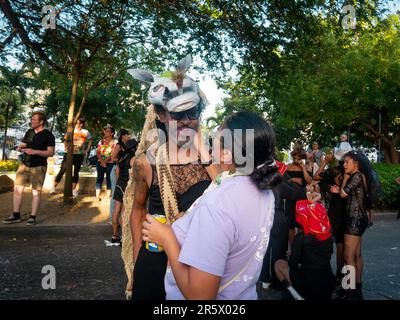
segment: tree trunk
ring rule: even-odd
[[[396,149],[395,146],[392,146],[391,150],[392,158],[392,163],[394,164],[398,164],[400,163],[400,159],[398,158],[400,158],[399,153]]]
[[[3,150],[2,156],[2,160],[5,161],[6,159],[5,149],[7,138],[8,124],[9,108],[9,104],[7,103],[6,107],[5,124],[4,136],[3,143],[3,147],[2,152]]]
[[[69,105],[68,119],[66,139],[67,148],[66,171],[65,175],[64,192],[64,203],[73,204],[72,189],[72,176],[73,154],[73,142],[74,120],[74,114],[77,95],[78,86],[79,82],[79,74],[77,70],[75,70],[72,77],[72,86],[71,97]]]
[[[390,139],[388,135],[382,134],[380,135],[381,139],[381,145],[383,150],[384,156],[384,161],[387,163],[395,164],[399,164],[399,152],[397,152],[396,148],[399,143],[400,139],[400,133],[396,132]],[[379,138],[379,132],[369,124],[366,124],[366,126],[369,131],[372,135],[372,138],[370,135],[369,137],[378,144]]]
[[[399,153],[396,149],[396,145],[392,144],[388,145],[383,145],[382,150],[383,148],[384,162],[392,164],[400,164]]]
[[[391,163],[390,149],[386,147],[381,148],[383,149],[383,153],[384,161],[387,163]]]

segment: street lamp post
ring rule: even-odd
[[[381,111],[379,111],[379,118],[378,122],[379,130],[378,149],[378,162],[381,162]]]

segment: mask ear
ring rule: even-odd
[[[192,60],[191,56],[189,53],[186,57],[179,61],[179,62],[176,69],[179,72],[185,73],[189,68],[191,64]]]
[[[127,69],[128,73],[138,80],[146,83],[150,85],[150,84],[154,82],[154,77],[151,72],[145,70],[139,69]]]

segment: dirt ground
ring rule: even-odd
[[[37,216],[37,223],[41,225],[76,225],[99,224],[108,224],[110,199],[106,196],[104,192],[101,194],[102,198],[100,202],[94,199],[94,197],[89,195],[79,195],[74,199],[74,205],[67,205],[63,203],[63,193],[58,193],[54,195],[44,191],[42,195],[40,210]],[[0,194],[0,219],[2,220],[10,215],[13,211],[13,192]],[[21,215],[24,220],[28,219],[30,213],[32,196],[30,188],[26,188],[24,192],[23,203],[21,211]],[[25,223],[17,223],[12,226],[25,226]],[[8,226],[0,223],[0,228]]]

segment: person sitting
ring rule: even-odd
[[[330,262],[333,251],[333,242],[330,230],[331,226],[325,209],[321,203],[308,200],[301,200],[296,203],[296,220],[302,228],[300,232],[296,234],[293,244],[293,249],[288,261],[284,260],[278,260],[275,264],[275,272],[284,287],[291,292],[293,297],[298,300],[330,300],[334,288],[335,280],[331,267]],[[317,201],[319,197],[315,191],[309,188],[308,194],[308,198]]]

